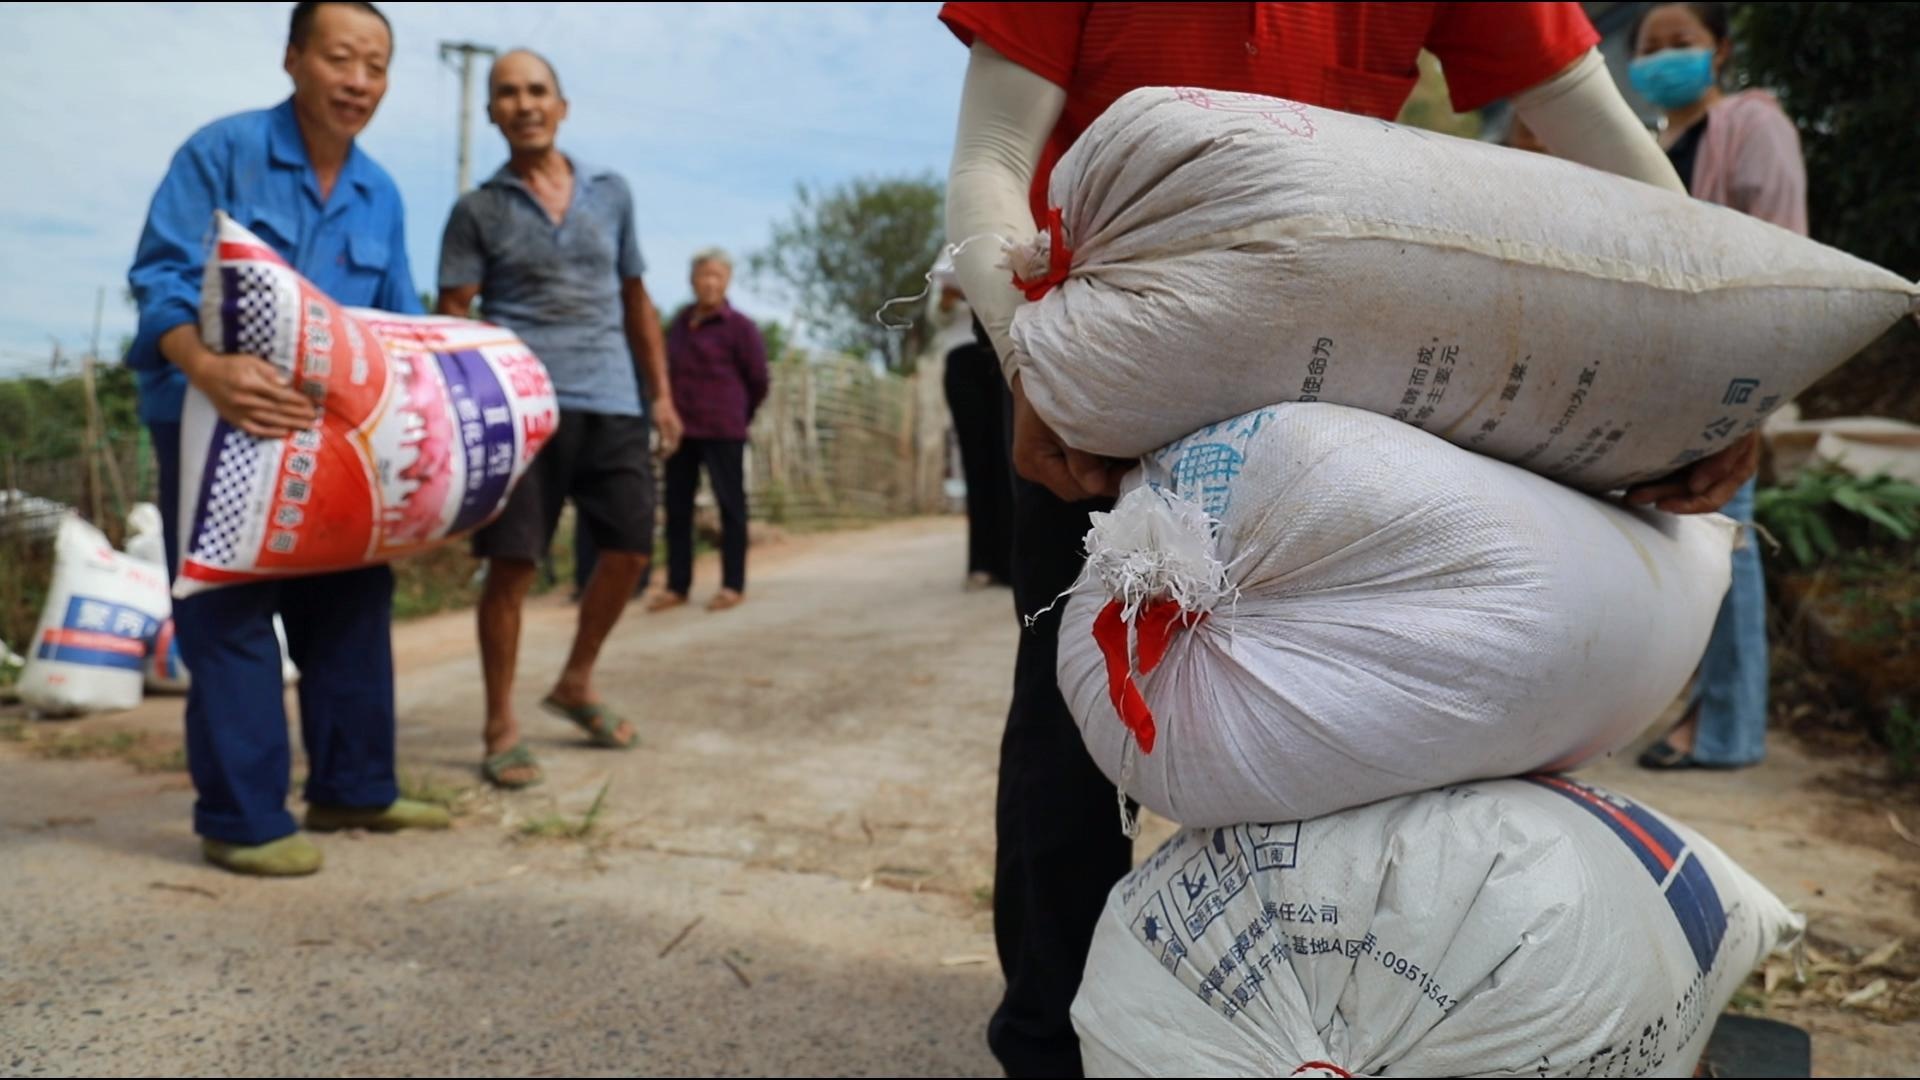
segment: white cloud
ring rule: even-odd
[[[410,252],[418,286],[431,291],[443,219],[454,197],[458,78],[437,56],[442,39],[536,48],[557,66],[573,108],[561,145],[621,172],[634,188],[650,287],[663,308],[686,300],[685,264],[694,250],[717,243],[744,254],[764,243],[772,221],[786,213],[795,182],[827,183],[862,174],[945,173],[966,53],[936,19],[937,4],[395,4],[381,5],[395,25],[396,48],[389,92],[362,145],[396,177],[408,207]],[[132,330],[133,315],[119,298],[148,202],[174,150],[193,130],[220,116],[277,103],[290,89],[280,65],[290,3],[31,5],[9,6],[9,34],[0,37],[0,69],[8,73],[0,137],[11,165],[0,178],[0,373],[40,363],[55,336],[70,350],[86,347],[97,288],[107,288],[106,346]],[[474,176],[483,178],[504,160],[503,143],[486,121],[475,93]],[[743,281],[737,300],[758,315],[781,314]]]

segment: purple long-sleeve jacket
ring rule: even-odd
[[[666,338],[673,402],[684,424],[687,439],[746,440],[751,418],[768,393],[769,377],[763,340],[754,321],[725,304],[717,311],[695,322],[695,305],[688,305],[673,319]]]

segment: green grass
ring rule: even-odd
[[[611,780],[603,784],[587,812],[577,819],[569,815],[554,813],[524,821],[518,828],[523,837],[539,839],[584,839],[594,830],[604,809]]]
[[[32,725],[17,723],[0,728],[0,739],[24,744],[35,757],[47,760],[71,761],[86,760],[117,760],[125,762],[141,772],[182,772],[187,770],[186,748],[179,741],[134,731],[58,731],[38,730]]]
[[[1920,720],[1905,703],[1897,703],[1890,709],[1886,725],[1886,732],[1891,752],[1892,764],[1895,775],[1904,780],[1910,780],[1920,774]]]
[[[24,656],[29,652],[52,574],[52,543],[48,540],[10,536],[0,538],[0,638],[15,652]],[[17,672],[0,671],[0,685],[11,684]]]
[[[402,770],[399,780],[401,798],[441,806],[452,810],[474,790],[473,785],[462,785],[431,773]]]
[[[446,611],[472,606],[478,595],[474,579],[480,564],[470,555],[468,545],[456,541],[393,563],[394,578],[393,615],[396,621],[424,617]]]

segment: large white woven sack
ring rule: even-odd
[[[1325,404],[1282,404],[1200,431],[1150,456],[1113,513],[1094,515],[1088,570],[1068,601],[1060,631],[1058,681],[1096,762],[1128,792],[1157,813],[1190,827],[1304,818],[1450,783],[1572,766],[1625,745],[1658,718],[1683,688],[1704,650],[1727,586],[1736,526],[1721,515],[1677,516],[1597,499],[1367,411]]]
[[[1083,133],[1050,176],[1067,257],[1033,246],[1014,253],[1015,270],[1046,293],[1017,311],[1011,329],[1028,398],[1070,445],[1095,453],[1134,457],[1205,425],[1278,401],[1323,401],[1369,409],[1584,489],[1602,491],[1662,475],[1727,445],[1911,311],[1920,288],[1878,267],[1743,214],[1561,160],[1271,98],[1191,89],[1146,88],[1124,96]]]
[[[77,516],[69,515],[59,523],[52,580],[18,688],[23,702],[40,713],[58,716],[131,709],[142,701],[143,673],[161,627],[169,619],[171,607],[164,568],[116,551],[103,533]]]
[[[1088,1076],[1575,1076],[1689,1076],[1731,995],[1770,952],[1795,940],[1804,923],[1702,836],[1624,798],[1558,777],[1497,781],[1398,798],[1315,820],[1182,832],[1115,887],[1100,920],[1073,1013]]]

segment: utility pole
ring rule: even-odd
[[[87,398],[88,425],[91,431],[89,448],[91,482],[95,490],[93,497],[98,515],[100,469],[102,457],[114,500],[116,513],[123,518],[128,508],[125,486],[99,409],[94,372],[95,363],[100,362],[100,337],[104,306],[104,287],[97,289],[96,308],[90,352],[84,369],[84,387]]]
[[[458,193],[463,195],[471,189],[470,175],[471,81],[475,56],[495,57],[498,53],[494,48],[469,42],[441,42],[440,56],[444,63],[457,59],[461,78],[458,148]]]

